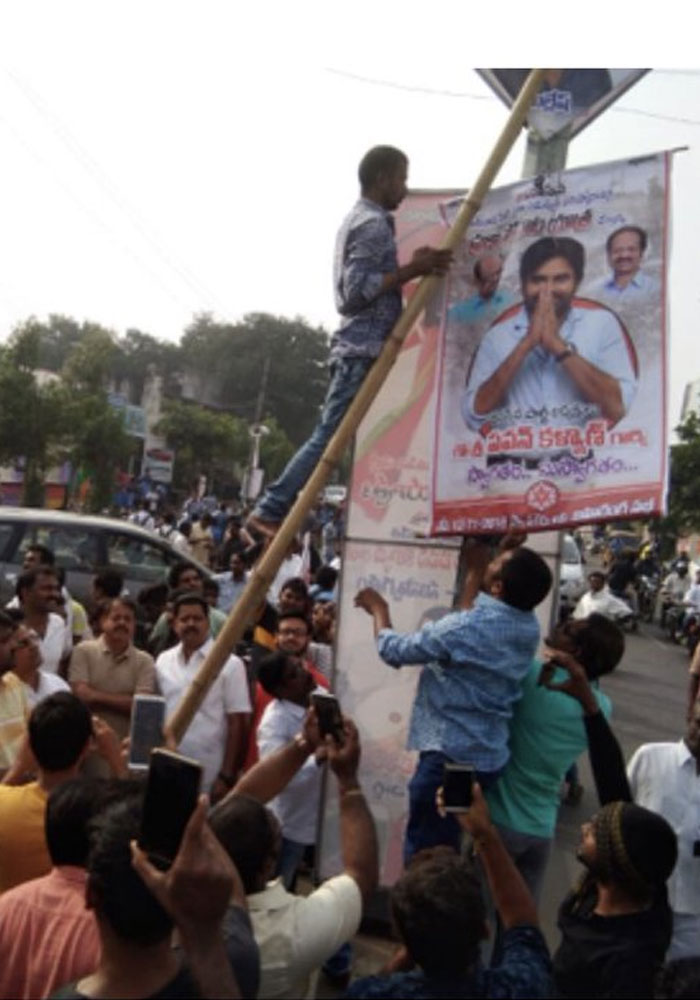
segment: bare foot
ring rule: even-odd
[[[262,535],[265,538],[270,539],[274,537],[281,526],[279,522],[265,520],[254,515],[250,515],[245,523],[246,530],[258,536]]]

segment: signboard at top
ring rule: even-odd
[[[528,116],[528,127],[538,136],[546,140],[566,130],[568,136],[573,137],[589,124],[646,73],[648,69],[614,69],[598,68],[588,69],[548,69],[539,92]],[[507,106],[512,106],[530,70],[526,69],[481,69],[477,71]]]

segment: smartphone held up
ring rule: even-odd
[[[161,869],[170,866],[178,852],[185,829],[198,801],[202,778],[202,766],[197,761],[158,747],[151,752],[138,844]]]
[[[464,812],[471,807],[473,799],[473,787],[475,779],[475,766],[471,764],[452,762],[445,762],[443,773],[443,807],[446,813]]]

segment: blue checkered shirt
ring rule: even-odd
[[[342,224],[337,236],[334,265],[334,283],[336,308],[343,318],[331,341],[331,360],[346,357],[376,357],[380,352],[384,341],[401,313],[402,299],[399,287],[379,294],[384,275],[397,271],[398,263],[393,216],[379,205],[368,199],[360,198]]]
[[[528,672],[539,641],[539,626],[534,612],[521,611],[482,592],[470,610],[452,612],[436,622],[429,622],[414,634],[400,635],[391,629],[381,629],[377,641],[379,656],[391,666],[423,664],[411,716],[408,747],[419,751],[438,750],[454,760],[473,764],[480,771],[497,771],[507,763],[509,726],[514,704],[521,696],[521,684]]]

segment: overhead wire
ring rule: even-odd
[[[430,96],[485,101],[498,101],[497,97],[492,93],[479,94],[466,91],[458,91],[434,88],[371,77],[333,67],[327,67],[325,72],[369,85],[377,86]],[[700,120],[662,114],[641,109],[621,107],[614,103],[608,110],[619,113],[634,114],[666,121],[692,125],[700,125]],[[681,71],[693,75],[700,75],[700,70],[697,74],[693,71]]]

